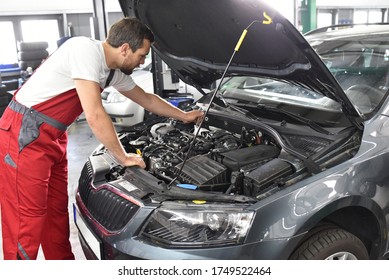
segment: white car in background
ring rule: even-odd
[[[103,105],[106,111],[111,118],[115,127],[127,127],[143,121],[145,116],[145,112],[144,108],[121,94],[112,87],[109,87],[103,91],[102,96]],[[131,75],[135,83],[147,92],[154,92],[153,79],[151,68],[152,64],[147,62],[147,65],[136,70]],[[168,86],[177,92],[180,97],[189,97],[186,100],[191,103],[199,99],[202,95],[197,89],[184,83],[181,81],[175,84],[170,83]],[[165,65],[163,73],[168,77],[164,79],[164,84],[168,84],[170,76],[171,70]],[[172,104],[176,105],[174,101]]]

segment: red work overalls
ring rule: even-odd
[[[4,259],[36,259],[40,244],[46,259],[74,259],[69,239],[68,190],[67,143],[67,134],[66,129],[80,114],[82,110],[76,91],[72,90],[37,105],[30,109],[17,102],[13,99],[5,111],[0,121],[0,196]]]

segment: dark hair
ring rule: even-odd
[[[150,41],[150,43],[154,42],[154,36],[150,29],[145,25],[135,18],[130,18],[126,17],[121,19],[116,22],[111,26],[106,40],[109,45],[116,48],[126,43],[128,43],[134,53],[138,49],[143,46],[143,40],[146,39]]]

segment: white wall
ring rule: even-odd
[[[316,6],[319,7],[337,7],[358,8],[388,8],[389,6],[389,1],[387,0],[334,0],[316,0]],[[305,1],[307,0],[303,0],[301,1]]]
[[[0,0],[0,15],[34,14],[39,12],[50,13],[72,13],[93,12],[93,0]],[[317,7],[338,7],[361,8],[389,8],[389,0],[316,0]],[[292,22],[294,22],[295,14],[295,0],[257,0],[260,1],[264,1],[278,10],[282,14]],[[105,0],[106,8],[106,12],[121,12],[120,6],[118,0]],[[309,1],[307,0],[299,0],[302,1]]]
[[[51,13],[67,13],[78,12],[76,13],[85,12],[93,12],[93,0],[0,0],[0,15],[8,15],[29,14],[33,14],[38,12]],[[121,11],[119,3],[117,0],[105,0],[106,8],[107,12]]]
[[[293,23],[294,21],[295,13],[295,9],[294,5],[295,5],[294,1],[290,0],[264,0],[264,2],[265,2],[274,8],[279,12],[291,22]]]
[[[46,13],[56,13],[89,12],[93,12],[93,0],[0,0],[0,15],[33,14],[42,11]],[[294,16],[294,1],[290,0],[263,0],[275,8],[286,17],[293,22]],[[121,11],[118,0],[105,0],[106,8],[107,12]]]

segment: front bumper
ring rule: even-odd
[[[87,162],[81,174],[79,185],[74,206],[74,220],[79,231],[80,241],[87,259],[191,259],[287,259],[299,241],[301,237],[292,237],[263,240],[259,239],[256,228],[251,228],[252,236],[249,243],[235,245],[212,247],[172,248],[140,237],[139,233],[145,222],[155,209],[159,207],[159,203],[150,201],[146,202],[141,199],[146,195],[126,180],[116,180],[107,185],[105,177],[106,171],[109,167],[108,159],[102,160],[103,156],[91,157],[91,162]],[[92,184],[102,181],[97,189]],[[143,184],[139,180],[137,184]]]
[[[253,259],[273,260],[282,259],[287,259],[297,244],[300,238],[291,238],[263,241],[259,241],[254,243],[223,247],[191,248],[180,249],[166,248],[149,243],[137,236],[138,230],[151,212],[152,208],[145,211],[140,210],[133,219],[123,230],[113,233],[104,232],[98,224],[94,221],[89,219],[87,213],[82,213],[76,205],[74,205],[75,222],[79,231],[79,237],[82,248],[87,259],[117,260],[134,259],[165,260],[190,260],[213,259],[217,260],[228,259],[238,260]]]

